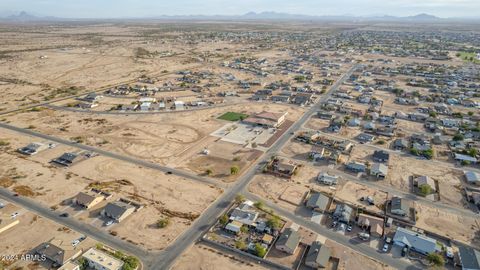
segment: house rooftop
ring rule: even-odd
[[[305,262],[315,264],[322,268],[326,268],[328,265],[329,260],[331,255],[331,251],[327,246],[323,245],[318,241],[314,241],[311,245],[306,257]]]
[[[299,233],[291,228],[288,228],[284,230],[284,231],[281,235],[277,241],[276,245],[283,245],[288,247],[289,249],[294,250],[298,245],[300,241],[300,237]]]

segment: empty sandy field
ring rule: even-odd
[[[478,249],[480,246],[480,239],[477,232],[480,228],[480,220],[455,214],[426,206],[419,203],[414,204],[418,219],[415,226],[422,229],[446,236],[449,238],[471,245]]]
[[[250,103],[203,110],[194,113],[188,112],[182,112],[148,115],[98,115],[76,112],[63,112],[50,109],[45,109],[38,111],[31,111],[10,115],[4,120],[16,126],[31,128],[42,133],[61,137],[65,139],[73,140],[131,156],[156,162],[162,164],[166,164],[179,157],[185,151],[194,146],[202,139],[225,124],[227,122],[215,118],[228,111],[251,113],[264,111],[279,112],[288,112],[287,119],[294,121],[303,113],[304,108],[274,104]]]
[[[456,170],[439,165],[427,160],[419,160],[409,157],[409,158],[398,155],[390,155],[389,168],[389,173],[387,179],[379,183],[383,184],[387,184],[395,188],[405,191],[410,191],[409,177],[415,175],[423,176],[424,175],[438,181],[440,192],[440,197],[443,203],[444,202],[455,206],[464,207],[463,198],[461,191],[461,183],[463,175],[461,171]]]
[[[224,270],[222,269],[241,270],[247,269],[254,270],[265,270],[271,268],[264,267],[244,257],[234,253],[223,250],[222,251],[203,244],[195,244],[188,251],[184,252],[173,267],[174,270],[195,270],[199,269],[206,270]]]

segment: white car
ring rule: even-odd
[[[113,224],[113,220],[110,220],[106,222],[105,225],[105,226],[109,226]]]
[[[16,212],[12,214],[11,215],[12,220],[13,219],[17,217],[19,214],[20,213]]]
[[[77,246],[80,242],[81,241],[77,239],[77,240],[72,241],[72,245],[73,247]]]
[[[446,250],[446,257],[451,258],[453,259],[454,257],[454,255],[452,247],[447,247]]]
[[[384,253],[388,252],[389,246],[386,242],[383,247],[382,252],[386,252]]]

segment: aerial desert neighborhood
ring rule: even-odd
[[[474,1],[361,1],[230,1],[76,0],[68,1],[0,0],[0,270],[56,269],[61,270],[297,270],[326,269],[332,270],[443,269],[480,270],[480,2]]]

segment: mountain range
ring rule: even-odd
[[[251,12],[241,15],[165,15],[146,17],[105,18],[91,18],[97,20],[141,20],[143,19],[156,20],[234,20],[241,21],[256,20],[260,21],[265,20],[276,20],[305,21],[378,21],[421,22],[450,21],[448,20],[480,20],[480,18],[442,18],[432,15],[424,13],[412,16],[401,17],[385,15],[369,16],[341,15],[335,15],[329,16],[327,15],[317,16],[296,14],[282,13],[268,11],[259,13]],[[37,16],[23,11],[15,14],[0,16],[0,20],[4,21],[19,22],[50,21],[67,21],[90,20],[92,19],[80,18],[76,19],[72,18],[63,18],[48,16]]]

